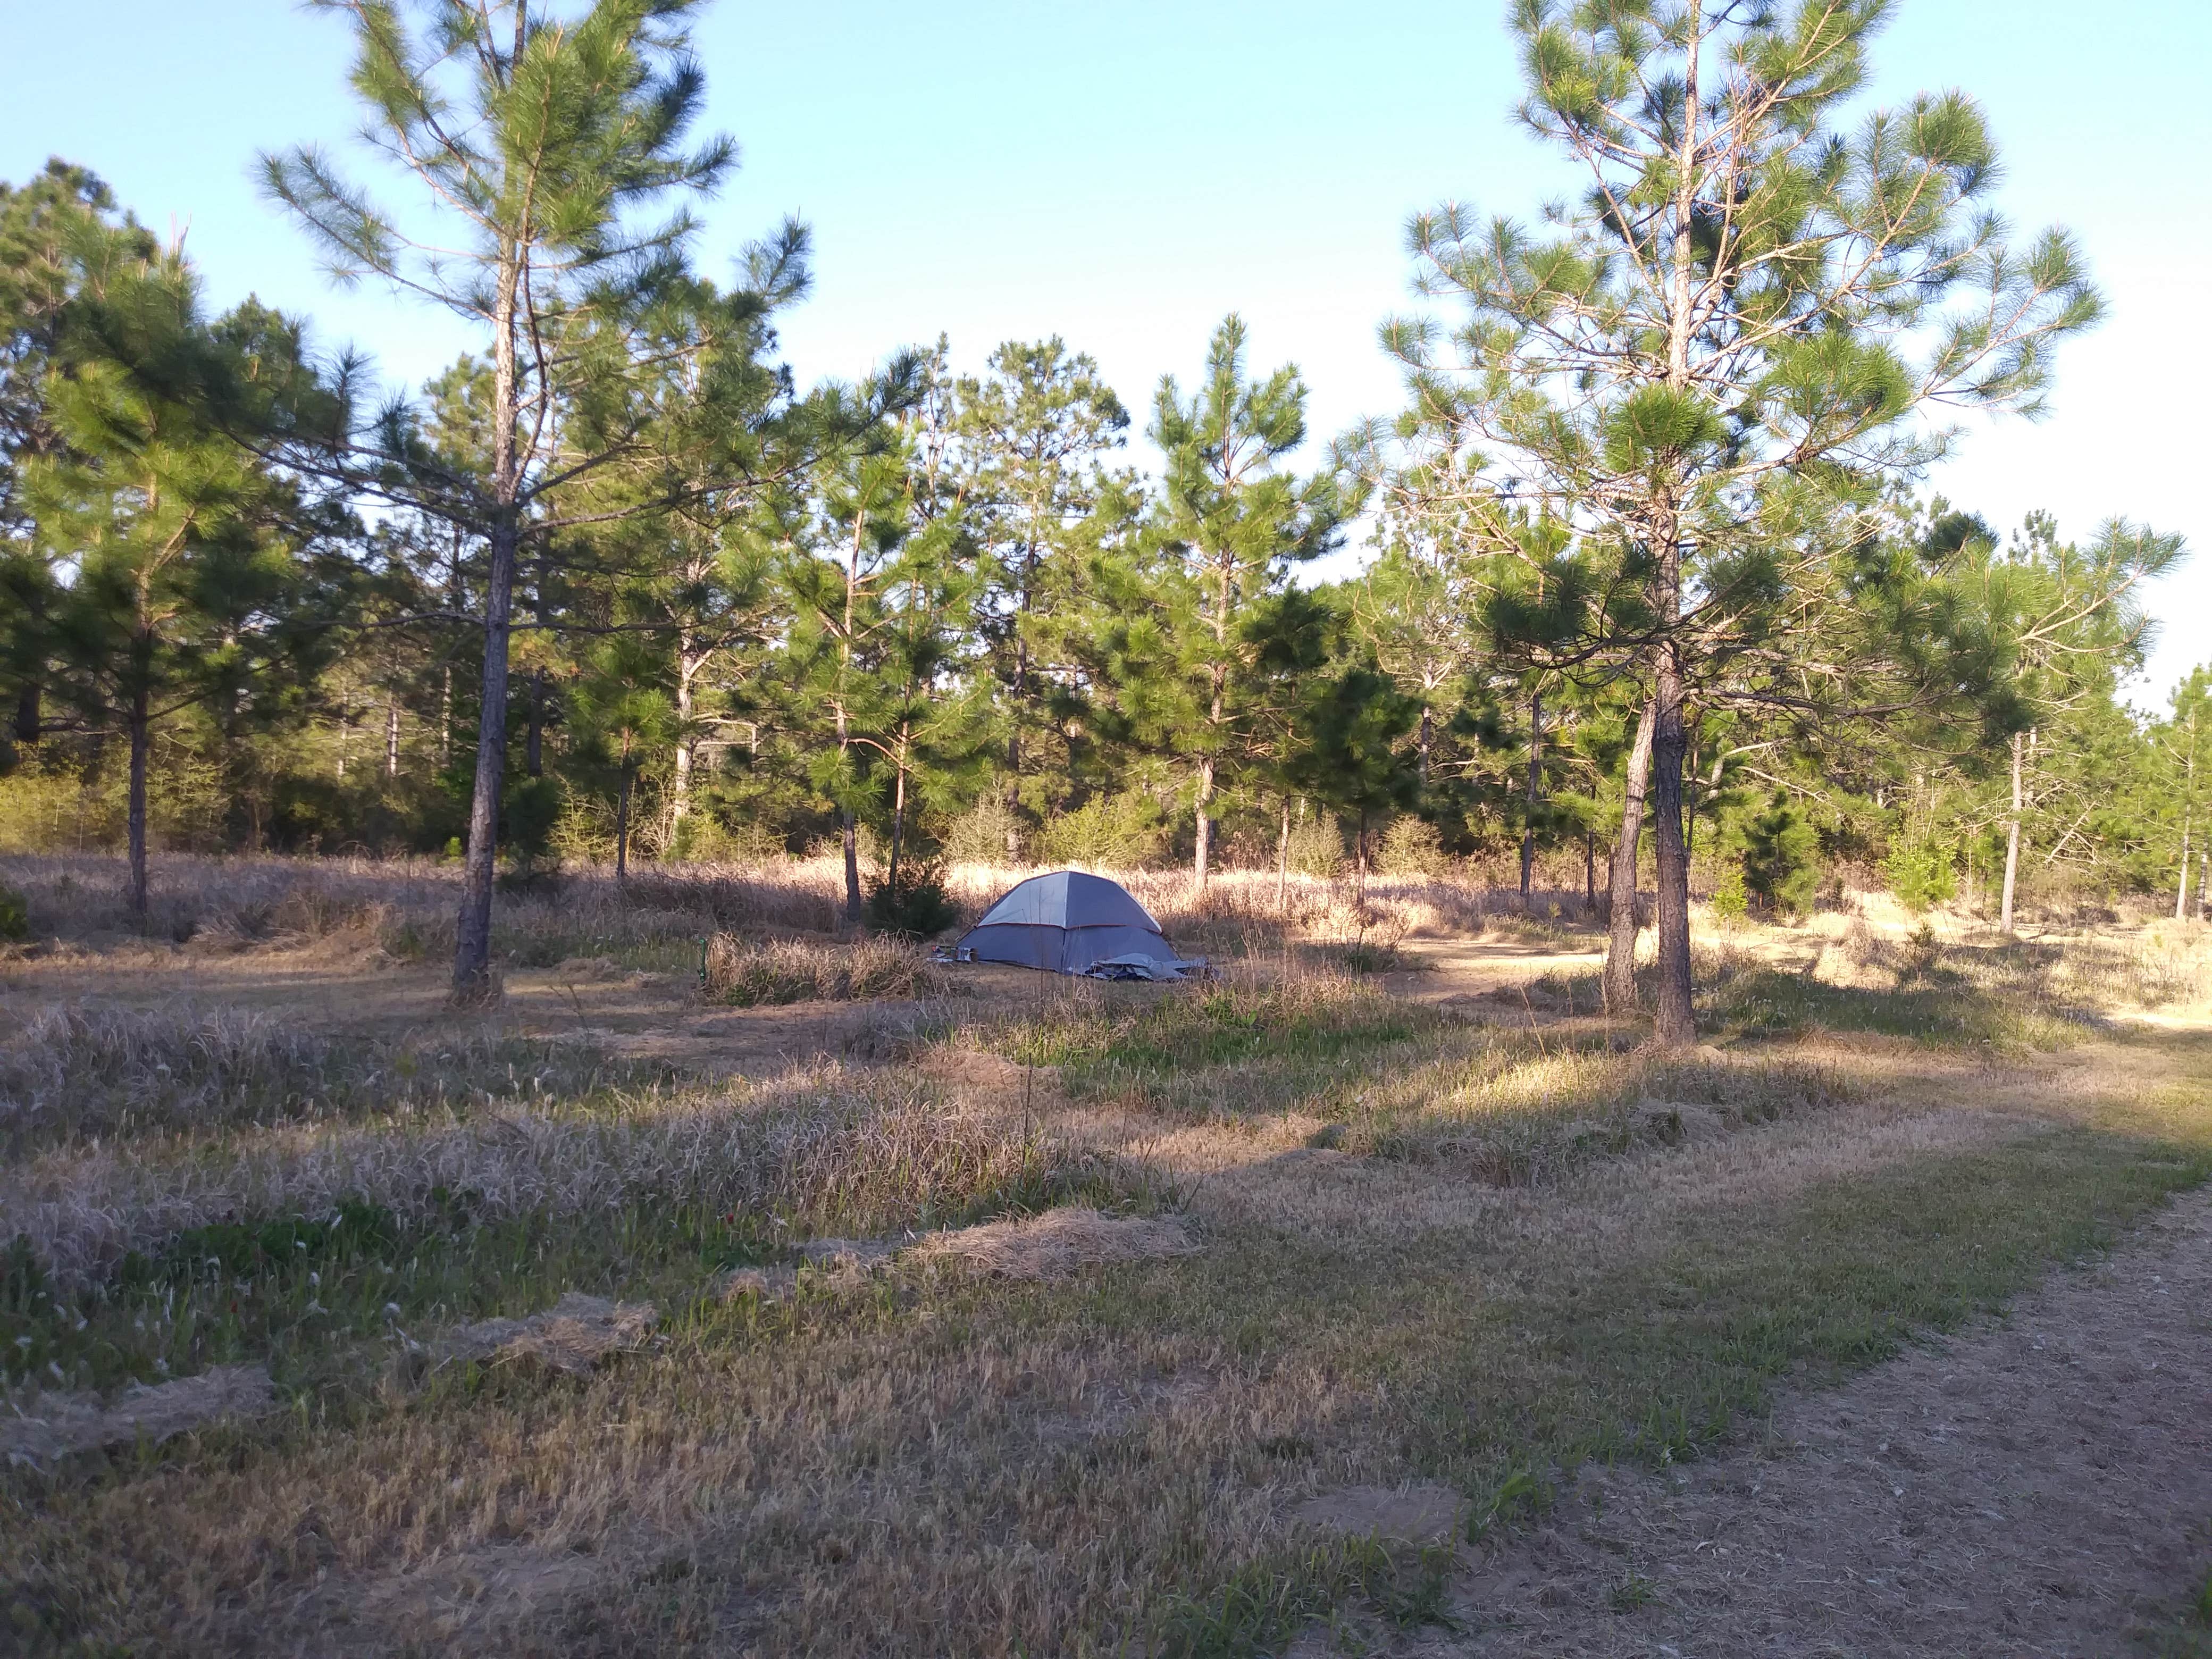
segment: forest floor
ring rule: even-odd
[[[1555,897],[1539,917],[1442,883],[1386,884],[1347,918],[1340,890],[1302,884],[1291,924],[1269,926],[1272,879],[1163,921],[1222,969],[1201,987],[1109,986],[892,962],[898,995],[740,1007],[699,984],[703,937],[732,930],[737,985],[859,976],[857,949],[819,930],[820,893],[769,872],[502,903],[503,1000],[467,1013],[442,1004],[438,879],[278,863],[185,872],[157,943],[106,921],[91,861],[15,861],[41,934],[0,969],[0,1647],[32,1652],[1250,1654],[2212,1654],[2212,939],[2172,924],[2073,928],[2008,942],[1961,919],[1924,928],[1868,897],[1799,927],[1698,925],[1701,1048],[1661,1055],[1596,991],[1597,934]]]

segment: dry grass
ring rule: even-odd
[[[1198,1247],[1186,1223],[1172,1216],[1110,1216],[1085,1206],[1068,1206],[1031,1217],[934,1233],[920,1242],[911,1254],[919,1261],[957,1261],[999,1279],[1039,1281],[1068,1278],[1082,1271],[1115,1263],[1166,1258],[1192,1254]]]
[[[872,937],[832,942],[803,939],[750,939],[726,933],[712,936],[702,956],[705,988],[708,997],[738,1006],[787,1004],[815,1000],[846,1001],[910,998],[942,993],[951,987],[945,975],[932,968],[921,945],[896,939]]]
[[[1178,875],[1132,882],[1183,947],[1254,958],[1203,988],[1040,984],[1034,1000],[958,1005],[957,1028],[899,1016],[885,1066],[819,1064],[728,1085],[615,1076],[587,1049],[542,1088],[485,1089],[498,1054],[444,1030],[352,1049],[327,1033],[179,1007],[129,1018],[87,1000],[0,1055],[27,1135],[0,1164],[0,1212],[21,1241],[0,1256],[0,1346],[21,1403],[150,1373],[265,1364],[286,1412],[0,1476],[0,1583],[25,1650],[661,1652],[1258,1655],[1336,1611],[1411,1626],[1440,1610],[1437,1558],[1336,1533],[1340,1514],[1382,1528],[1389,1493],[1511,1523],[1500,1494],[1585,1461],[1680,1462],[1758,1419],[1778,1387],[1864,1369],[1929,1329],[1956,1327],[2212,1170],[2212,1054],[2187,1030],[2133,1036],[2062,1015],[2201,994],[2194,935],[1998,945],[1952,929],[1929,951],[1894,927],[1746,930],[1705,949],[1722,1048],[1672,1059],[1620,1051],[1634,1033],[1529,1000],[1530,1030],[1408,1002],[1372,975],[1310,971],[1321,951],[1438,936],[1558,942],[1571,920],[1517,917],[1517,897],[1430,881],[1294,884],[1297,915],[1274,914],[1273,876],[1233,876],[1194,908]],[[660,969],[671,1020],[702,1017],[690,978],[702,939],[728,933],[731,988],[783,945],[812,995],[872,947],[827,937],[840,888],[831,864],[654,873],[624,895],[580,872],[560,899],[502,898],[502,950]],[[209,921],[223,951],[356,948],[275,863],[203,870],[202,915],[262,894],[301,921]],[[337,866],[313,876],[333,907],[373,906],[379,951],[451,902],[446,874]],[[568,1321],[591,1363],[425,1364]],[[380,1107],[388,1082],[345,1090],[349,1054],[390,1079],[405,1054],[443,1091]],[[2037,997],[2070,1046],[1982,1041]],[[87,933],[71,983],[155,947]],[[955,872],[972,907],[1013,875]]]
[[[917,1081],[883,1073],[850,1073],[833,1066],[757,1085],[735,1081],[718,1090],[656,1090],[619,1095],[588,1112],[514,1109],[441,1123],[252,1131],[165,1158],[111,1147],[44,1154],[0,1176],[0,1212],[56,1283],[66,1288],[98,1283],[134,1251],[149,1252],[175,1236],[240,1217],[331,1217],[347,1201],[374,1206],[407,1224],[431,1223],[460,1197],[477,1220],[614,1212],[641,1202],[720,1213],[744,1210],[800,1232],[842,1227],[871,1231],[962,1206],[1023,1176],[1036,1155],[1030,1147],[977,1117],[948,1110]]]
[[[0,1148],[16,1157],[40,1148],[127,1137],[143,1156],[166,1139],[240,1129],[378,1116],[401,1120],[449,1117],[507,1101],[586,1098],[609,1085],[637,1085],[651,1069],[620,1064],[579,1044],[521,1041],[483,1032],[422,1032],[378,1038],[331,1035],[271,1012],[191,1006],[130,1010],[74,1001],[35,1008],[0,1048]]]
[[[155,1445],[215,1421],[265,1413],[276,1402],[274,1387],[266,1369],[257,1365],[217,1366],[197,1376],[154,1386],[133,1387],[109,1406],[95,1398],[50,1393],[31,1403],[28,1413],[19,1411],[0,1419],[0,1462],[23,1460],[40,1467],[72,1453],[118,1445]]]

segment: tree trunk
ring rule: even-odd
[[[396,779],[398,770],[400,729],[399,708],[395,698],[388,698],[386,728],[386,757],[387,779]]]
[[[451,766],[452,757],[453,670],[449,661],[443,668],[441,704],[439,744],[439,763],[441,772]]]
[[[857,923],[860,918],[862,907],[857,854],[857,823],[854,813],[848,810],[840,813],[845,893],[845,917],[848,923]]]
[[[509,635],[517,537],[513,516],[504,512],[495,521],[490,533],[479,725],[453,982],[453,996],[463,1001],[482,999],[491,992],[489,955],[500,802],[506,751]]]
[[[2191,714],[2191,746],[2186,766],[2185,812],[2181,842],[2180,872],[2174,917],[2177,922],[2185,920],[2190,875],[2193,824],[2195,752],[2195,714]]]
[[[13,719],[15,740],[21,745],[36,744],[42,733],[41,688],[36,681],[26,682],[20,690]]]
[[[2012,741],[2011,797],[2001,908],[2001,927],[2008,934],[2014,933],[2016,880],[2021,838],[2021,824],[2024,799],[2024,733],[2014,732]]]
[[[1629,756],[1626,777],[1623,817],[1611,870],[1608,949],[1602,979],[1607,1007],[1625,1012],[1636,1006],[1633,959],[1638,933],[1638,855],[1653,750],[1656,699],[1646,701]]]
[[[1686,744],[1683,705],[1684,693],[1676,646],[1671,641],[1660,647],[1657,664],[1652,787],[1658,891],[1658,1002],[1653,1038],[1662,1048],[1686,1046],[1695,1041],[1688,927],[1688,864],[1683,834],[1683,767]]]
[[[632,785],[632,769],[625,757],[621,768],[618,781],[617,872],[618,887],[626,884],[629,814]]]
[[[890,892],[896,895],[906,804],[908,769],[902,761],[897,767],[895,781],[895,804],[886,879]]]
[[[510,244],[501,249],[493,295],[493,388],[488,416],[493,441],[489,481],[495,506],[490,519],[478,733],[453,983],[456,1002],[486,1001],[495,990],[490,967],[491,919],[498,838],[498,817],[506,755],[509,647],[522,507],[522,459],[516,448],[518,313],[526,250]],[[525,6],[516,5],[517,27],[520,30]]]
[[[149,915],[149,887],[147,861],[147,795],[150,718],[149,694],[144,674],[137,677],[127,721],[130,748],[127,812],[129,877],[128,902],[131,912],[143,927]]]
[[[542,667],[533,667],[531,674],[526,747],[526,765],[527,775],[533,780],[543,776],[542,740],[544,677]]]
[[[338,724],[338,745],[337,764],[337,777],[342,781],[345,777],[348,766],[351,724],[349,713],[342,713]]]
[[[1210,756],[1199,762],[1194,880],[1196,890],[1202,895],[1208,881],[1211,842],[1209,809],[1214,797],[1215,778],[1215,763]]]
[[[693,681],[704,659],[694,652],[691,637],[688,631],[679,638],[676,703],[678,733],[674,752],[669,817],[670,842],[679,845],[675,833],[689,814],[696,738],[691,723],[695,704]]]
[[[1586,913],[1595,916],[1597,903],[1595,878],[1595,841],[1594,835],[1586,826],[1584,830],[1585,863]]]
[[[1532,729],[1524,797],[1524,826],[1521,848],[1520,884],[1522,906],[1524,915],[1530,911],[1532,902],[1533,866],[1534,855],[1534,817],[1538,801],[1540,776],[1542,732],[1541,695],[1540,691],[1531,696]]]
[[[1291,823],[1291,804],[1288,797],[1282,801],[1278,854],[1278,879],[1277,899],[1279,914],[1287,914],[1287,849]]]

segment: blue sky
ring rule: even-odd
[[[1322,434],[1395,406],[1396,377],[1374,342],[1378,320],[1410,305],[1401,228],[1408,212],[1449,198],[1525,214],[1565,179],[1508,118],[1516,84],[1503,3],[1115,3],[716,0],[696,33],[714,126],[738,138],[744,167],[708,212],[702,256],[711,269],[790,210],[817,232],[817,289],[784,327],[787,353],[801,379],[859,374],[896,346],[949,335],[957,362],[973,367],[1000,340],[1056,332],[1097,357],[1135,411],[1164,372],[1190,374],[1224,312],[1246,315],[1260,367],[1295,360],[1311,384],[1313,428]],[[2166,627],[2144,698],[2212,653],[2212,525],[2204,388],[2212,385],[2212,221],[2203,158],[2212,150],[2212,4],[2193,0],[1905,0],[1876,49],[1877,99],[1958,85],[1985,104],[2008,159],[2000,206],[2025,229],[2059,222],[2078,233],[2112,307],[2102,329],[2063,350],[2052,416],[1979,429],[1929,485],[2005,526],[2041,506],[2075,535],[2116,512],[2187,533],[2198,557],[2153,598]],[[155,228],[183,228],[218,305],[252,293],[314,319],[321,338],[368,347],[390,376],[418,380],[468,343],[449,322],[374,292],[331,290],[292,229],[258,199],[250,172],[256,151],[307,140],[345,147],[353,128],[343,24],[277,0],[9,0],[0,7],[0,178],[21,179],[53,153],[90,165]]]

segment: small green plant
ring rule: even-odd
[[[1133,789],[1114,794],[1097,796],[1079,808],[1049,817],[1034,841],[1034,856],[1042,864],[1073,863],[1124,869],[1142,867],[1158,857],[1167,846],[1167,824],[1158,800],[1143,790]]]
[[[958,920],[959,910],[945,890],[942,870],[938,866],[909,863],[898,872],[896,880],[885,877],[872,883],[866,902],[867,921],[877,932],[901,939],[922,939],[945,931]]]
[[[1551,1508],[1555,1496],[1552,1485],[1528,1468],[1522,1468],[1510,1473],[1487,1497],[1474,1504],[1468,1515],[1467,1538],[1469,1543],[1480,1542],[1493,1526],[1540,1515]]]
[[[1777,789],[1765,807],[1751,817],[1743,826],[1742,879],[1746,893],[1765,908],[1786,915],[1799,915],[1810,908],[1819,886],[1818,834],[1786,792]]]
[[[1893,896],[1910,911],[1917,915],[1954,899],[1957,890],[1952,850],[1948,845],[1927,837],[1894,842],[1881,866]]]
[[[1625,1614],[1634,1612],[1653,1600],[1656,1591],[1653,1582],[1632,1570],[1609,1593],[1608,1602],[1613,1613]]]
[[[1740,920],[1746,915],[1748,906],[1743,872],[1740,863],[1729,866],[1716,886],[1712,895],[1711,905],[1715,914],[1723,921],[1731,922]]]
[[[1437,827],[1419,817],[1409,815],[1395,820],[1382,837],[1376,864],[1382,873],[1394,876],[1441,876],[1451,871],[1455,861],[1445,849]]]
[[[31,931],[27,901],[21,892],[11,887],[0,884],[0,941],[20,941],[28,938]]]

